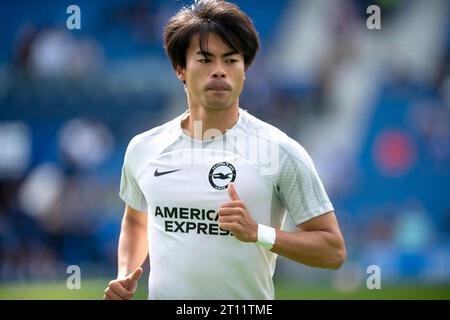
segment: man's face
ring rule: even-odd
[[[186,69],[178,68],[177,71],[178,78],[186,82],[186,88],[190,104],[199,105],[207,108],[219,110],[228,108],[238,104],[238,99],[242,91],[243,87],[245,73],[244,58],[242,54],[234,51],[225,44],[217,34],[210,33],[207,40],[206,57],[200,51],[198,35],[193,36],[186,53]]]

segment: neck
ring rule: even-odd
[[[226,130],[232,128],[237,122],[239,115],[238,100],[236,103],[225,109],[220,109],[220,110],[203,107],[198,107],[189,105],[189,114],[187,118],[182,121],[182,128],[186,129],[192,138],[204,140],[224,134]]]

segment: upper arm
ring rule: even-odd
[[[147,212],[137,210],[126,204],[125,208],[124,217],[124,221],[130,222],[144,227],[147,227]]]
[[[293,219],[296,225],[301,224],[325,213],[334,211],[334,209],[311,158],[305,149],[294,140],[289,139],[282,144],[280,153],[281,169],[277,177],[277,183],[275,191]]]
[[[298,228],[303,231],[325,231],[334,234],[342,239],[343,239],[334,211],[330,211],[330,212],[323,214],[302,223],[297,225]]]
[[[135,139],[134,137],[129,144],[126,151],[122,168],[119,195],[122,200],[128,205],[133,208],[143,211],[147,209],[147,202],[145,196],[142,191],[139,183],[137,177],[139,171],[140,165],[138,160],[141,154],[137,148],[137,146],[135,142],[134,144]]]

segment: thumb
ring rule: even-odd
[[[240,199],[237,193],[234,183],[230,182],[228,186],[228,193],[232,201],[240,200]]]
[[[129,277],[131,281],[138,281],[141,277],[143,273],[143,269],[141,267],[137,267],[128,277]]]
[[[134,271],[125,278],[123,283],[130,291],[133,286],[134,286],[134,282],[137,282],[141,277],[143,273],[143,269],[141,267],[137,267]]]

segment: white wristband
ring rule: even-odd
[[[273,245],[275,244],[276,234],[275,228],[263,225],[264,224],[258,224],[258,236],[257,241],[256,243],[260,246],[268,250],[272,249]]]

